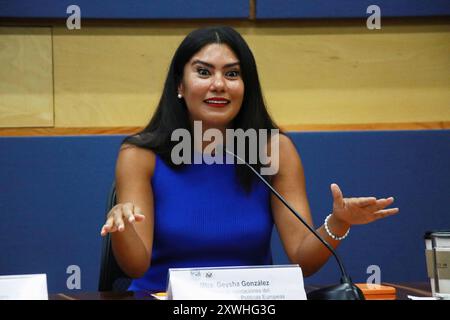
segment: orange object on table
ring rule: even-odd
[[[366,300],[395,300],[396,298],[396,288],[390,286],[375,284],[359,283],[354,284],[359,287],[362,291]]]

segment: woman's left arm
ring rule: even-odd
[[[305,276],[310,276],[320,269],[326,262],[331,254],[327,248],[286,208],[280,200],[272,195],[271,203],[274,220],[286,252],[291,262],[299,264]],[[343,236],[352,225],[368,223],[397,213],[399,208],[384,209],[395,201],[392,197],[385,199],[378,199],[374,197],[344,198],[338,185],[332,183],[331,190],[333,201],[333,211],[328,221],[329,231],[337,237]],[[313,223],[306,193],[304,171],[300,157],[292,141],[284,135],[279,135],[279,170],[272,180],[273,186],[312,227]],[[340,242],[329,236],[323,224],[317,231],[332,247],[336,248]]]

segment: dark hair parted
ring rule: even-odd
[[[197,52],[207,45],[216,43],[227,44],[239,60],[242,78],[244,85],[244,95],[242,105],[239,112],[233,120],[230,128],[235,129],[256,129],[278,129],[268,112],[263,98],[255,60],[250,48],[240,34],[232,28],[227,26],[218,26],[194,30],[186,36],[177,49],[171,62],[161,97],[156,110],[148,125],[138,134],[125,138],[123,142],[129,144],[152,150],[166,163],[172,167],[177,168],[184,165],[175,165],[171,159],[171,150],[179,142],[170,140],[173,131],[179,128],[183,128],[193,132],[192,126],[187,108],[183,99],[177,99],[178,88],[183,78],[184,67]],[[236,173],[241,186],[248,192],[250,191],[255,177],[249,169],[242,165],[236,165]],[[258,158],[258,163],[252,166],[259,171],[262,166]]]

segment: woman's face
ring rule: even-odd
[[[239,61],[233,51],[225,44],[209,44],[203,48],[193,56],[189,62],[185,65],[183,79],[178,89],[185,101],[192,121],[202,121],[203,128],[214,127],[219,129],[223,129],[227,127],[239,112],[242,104],[244,93],[244,84],[242,79]]]

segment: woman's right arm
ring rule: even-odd
[[[154,217],[153,206],[153,194],[151,184],[151,180],[155,166],[155,155],[152,151],[128,145],[124,145],[120,150],[116,166],[116,185],[117,205],[108,212],[107,220],[102,229],[101,235],[111,232],[112,247],[116,260],[123,271],[132,278],[138,278],[143,276],[150,266],[153,240]]]

